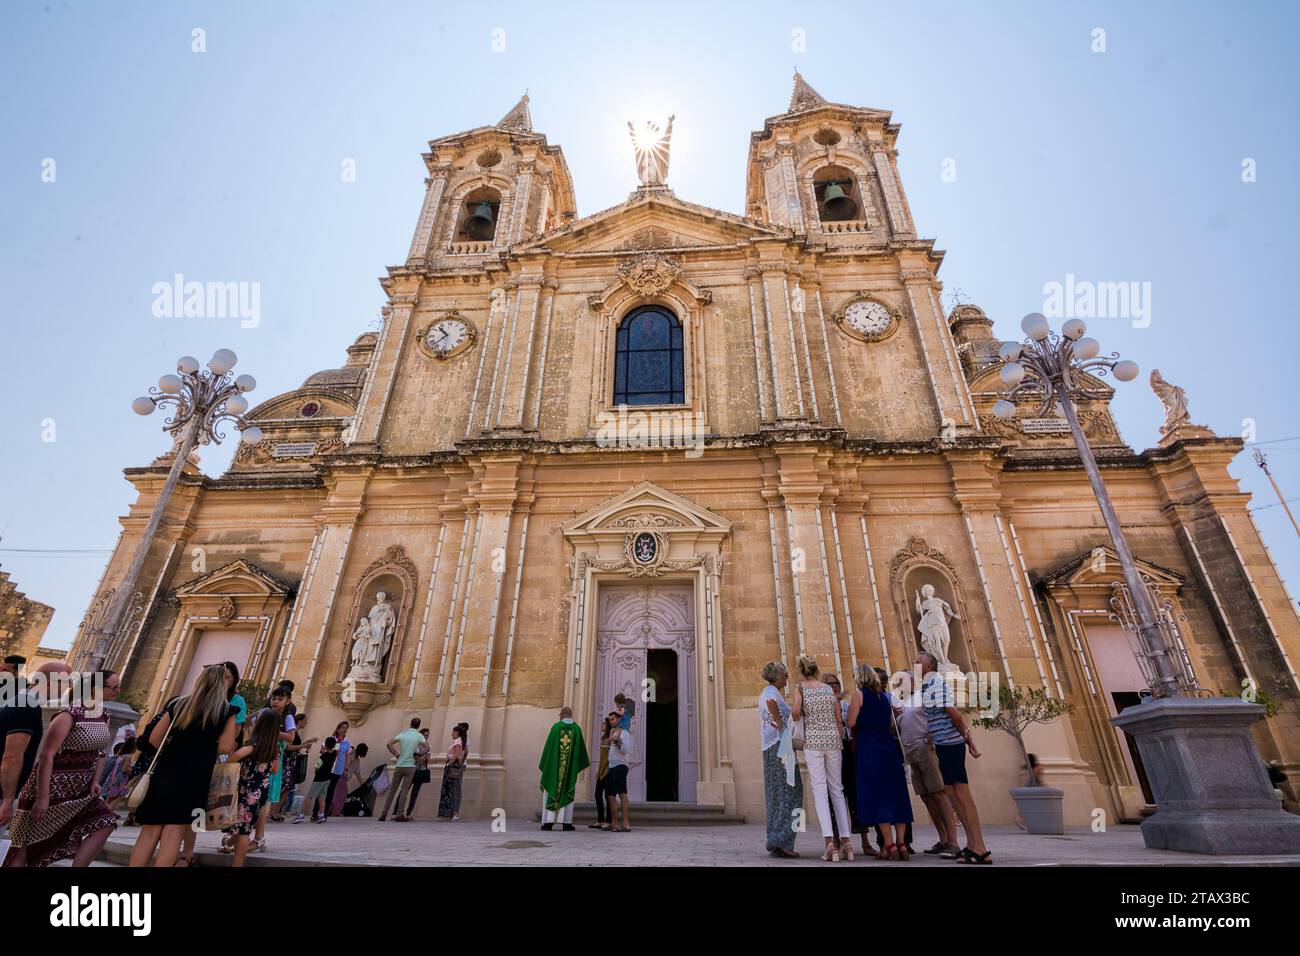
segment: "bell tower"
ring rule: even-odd
[[[915,239],[916,233],[897,171],[894,148],[900,126],[890,122],[891,113],[828,102],[796,72],[789,107],[785,113],[767,119],[762,130],[751,134],[747,174],[746,213],[750,218],[793,229],[796,233],[823,236],[832,246],[877,245],[892,239]]]
[[[425,196],[405,266],[410,267],[454,268],[479,264],[514,244],[525,241],[573,220],[576,209],[570,175],[560,147],[548,145],[546,137],[533,129],[527,94],[496,124],[431,140],[423,157],[428,173]]]

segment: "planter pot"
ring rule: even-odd
[[[1029,833],[1039,835],[1059,835],[1064,833],[1063,816],[1063,790],[1051,787],[1023,787],[1010,789],[1010,793],[1016,804]]]

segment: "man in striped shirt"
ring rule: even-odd
[[[920,652],[914,662],[922,673],[921,693],[924,710],[947,794],[962,824],[968,845],[958,853],[943,853],[944,857],[971,864],[990,864],[991,855],[983,841],[978,811],[971,794],[966,769],[966,754],[968,749],[973,758],[981,756],[971,739],[971,732],[956,704],[953,688],[938,671],[936,658],[927,652]]]

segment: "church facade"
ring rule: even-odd
[[[527,818],[538,809],[538,752],[560,706],[571,705],[589,740],[619,691],[635,701],[632,799],[698,805],[763,819],[757,704],[763,662],[809,653],[849,684],[855,664],[908,668],[921,644],[919,594],[928,586],[953,612],[945,654],[956,668],[1042,689],[1074,705],[1071,714],[1028,735],[1051,783],[1066,790],[1067,823],[1138,818],[1149,799],[1139,757],[1109,719],[1146,689],[1127,634],[1111,615],[1119,567],[1064,422],[1024,407],[1011,423],[990,414],[1002,390],[991,320],[974,304],[942,311],[939,250],[916,232],[896,163],[898,128],[888,112],[828,102],[797,76],[789,108],[751,135],[743,216],[686,202],[665,186],[671,130],[634,131],[641,184],[621,205],[579,218],[564,153],[533,128],[527,96],[498,123],[429,142],[425,196],[406,259],[380,280],[387,298],[381,331],[359,335],[343,362],[249,412],[263,433],[219,479],[186,470],[110,655],[130,694],[152,712],[210,662],[233,659],[255,683],[290,677],[319,737],[345,717],[373,753],[417,715],[438,747],[458,721],[471,725],[464,814]],[[1300,778],[1300,621],[1228,467],[1242,443],[1181,422],[1155,448],[1135,453],[1117,433],[1105,389],[1079,412],[1142,570],[1159,589],[1200,686],[1215,693],[1256,687],[1274,714],[1255,728],[1260,752]],[[1020,758],[1011,739],[980,732],[985,758],[972,764],[972,784],[986,822],[1010,823]],[[129,562],[170,460],[125,472],[140,492],[81,630],[88,634]],[[579,800],[592,798],[590,772],[579,781]]]

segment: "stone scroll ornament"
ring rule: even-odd
[[[655,295],[664,292],[680,277],[682,270],[681,262],[674,257],[651,252],[647,252],[626,260],[619,265],[618,273],[623,282],[634,292],[641,295]]]

